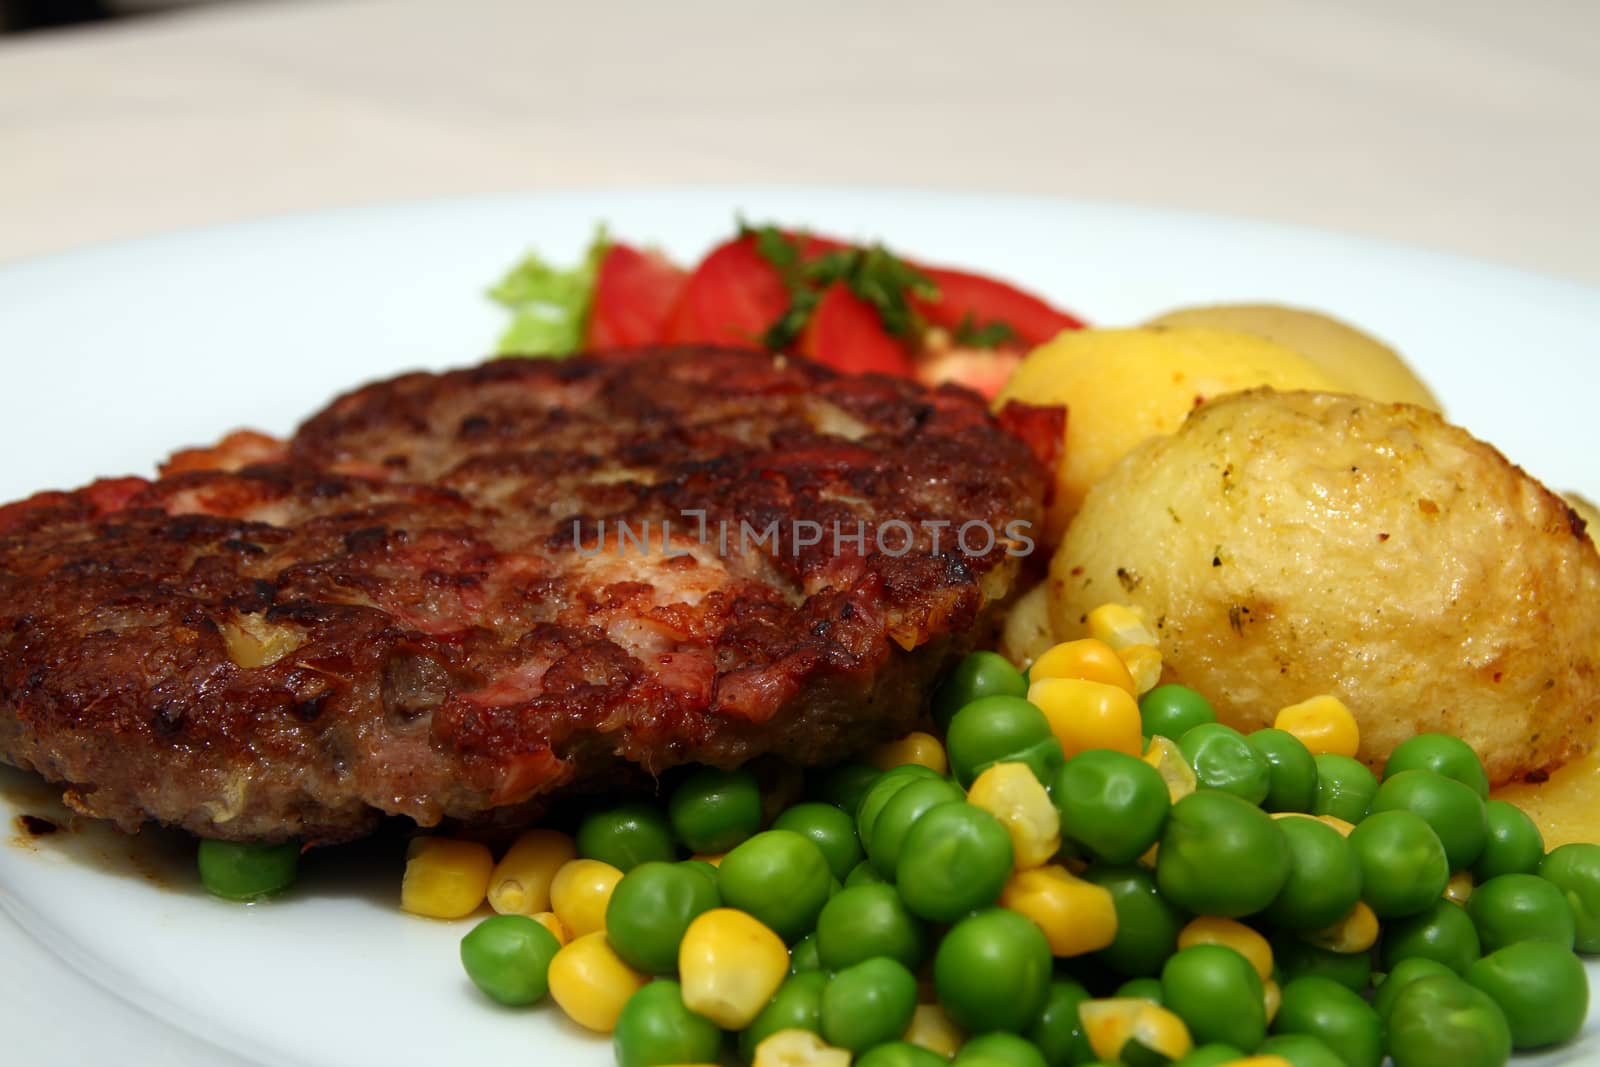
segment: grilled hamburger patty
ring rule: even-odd
[[[811,764],[911,728],[941,667],[966,650],[1014,581],[1048,478],[1024,440],[1059,440],[1059,411],[1010,407],[998,423],[974,394],[876,377],[851,378],[799,359],[710,348],[496,362],[446,374],[411,374],[343,395],[284,443],[244,433],[209,451],[179,453],[159,480],[117,479],[0,508],[0,756],[63,784],[72,807],[132,829],[148,818],[233,840],[343,840],[369,831],[382,814],[512,824],[532,816],[554,791],[592,789],[694,760],[728,767],[768,751]]]

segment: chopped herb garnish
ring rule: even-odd
[[[955,329],[952,338],[954,344],[959,347],[972,348],[994,348],[1017,341],[1019,336],[1011,325],[1001,320],[995,320],[979,323],[971,312],[967,312]]]

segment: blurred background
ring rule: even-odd
[[[1600,93],[1600,5],[1588,0],[1543,0],[1527,5],[1439,0],[1219,0],[1209,3],[997,0],[991,3],[703,0],[614,0],[553,4],[506,0],[0,0],[0,261],[215,221],[375,201],[541,188],[722,182],[908,185],[1109,199],[1271,219],[1407,241],[1599,283]]]

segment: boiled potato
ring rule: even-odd
[[[1326,692],[1342,699],[1361,723],[1360,758],[1377,768],[1396,744],[1419,731],[1460,735],[1480,753],[1495,784],[1558,766],[1589,746],[1600,709],[1600,557],[1563,502],[1486,444],[1426,409],[1335,394],[1250,392],[1218,399],[1191,413],[1178,433],[1146,442],[1091,490],[1051,564],[1051,621],[1057,638],[1079,636],[1088,611],[1108,600],[1143,608],[1158,630],[1167,679],[1192,686],[1210,698],[1224,722],[1246,731],[1270,725],[1280,708]]]
[[[1066,404],[1065,459],[1058,469],[1056,491],[1047,519],[1046,541],[1056,543],[1087,492],[1130,448],[1151,437],[1173,432],[1191,410],[1212,397],[1265,384],[1281,389],[1336,389],[1338,384],[1304,357],[1281,345],[1252,335],[1210,328],[1149,328],[1072,330],[1035,349],[1014,373],[997,399],[997,406],[1013,399],[1036,404]]]
[[[1394,350],[1363,331],[1324,313],[1282,306],[1241,304],[1194,307],[1171,311],[1150,321],[1150,325],[1215,328],[1252,334],[1292,348],[1317,366],[1345,391],[1385,401],[1412,403],[1435,410],[1442,410],[1434,395]]]
[[[1586,532],[1592,541],[1600,532],[1600,509],[1586,497],[1574,491],[1569,491],[1563,495],[1568,504],[1586,524]]]

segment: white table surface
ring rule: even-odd
[[[359,3],[261,0],[103,26],[0,39],[0,261],[222,220],[381,200],[525,189],[630,184],[774,181],[918,185],[1122,200],[1296,222],[1407,241],[1600,283],[1600,5],[1587,0],[1517,4],[1413,0],[919,3],[603,0],[368,0]]]

